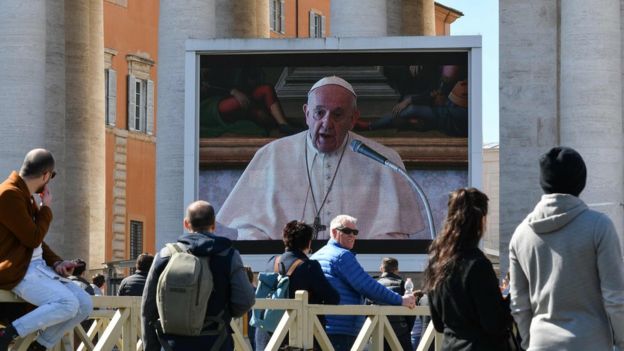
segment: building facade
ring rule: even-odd
[[[487,218],[486,231],[482,239],[484,252],[491,256],[500,256],[501,247],[499,242],[500,224],[499,212],[500,194],[499,176],[500,172],[500,151],[499,144],[494,143],[483,145],[483,176],[482,189],[487,195],[489,199],[488,205],[488,214]]]
[[[318,37],[316,38],[331,36],[330,31],[329,15],[330,11],[330,0],[323,0],[319,1],[311,0],[269,0],[269,11],[270,33],[270,38],[293,38]]]
[[[158,23],[159,5],[157,1],[135,1],[105,0],[103,9],[104,27],[106,106],[104,119],[106,142],[106,261],[134,259],[142,252],[154,253],[155,211],[156,111],[157,64],[158,50]]]

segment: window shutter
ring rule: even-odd
[[[146,125],[146,133],[153,136],[154,126],[154,82],[151,80],[147,80],[147,99],[146,114],[147,112],[146,120],[147,124]]]
[[[127,115],[128,130],[135,130],[135,115],[136,107],[135,100],[136,92],[135,88],[136,84],[136,78],[132,75],[128,75],[128,79],[127,100],[128,104]]]
[[[116,105],[117,99],[116,90],[117,86],[116,77],[116,70],[108,69],[108,82],[107,92],[108,94],[106,104],[107,102],[107,108],[108,112],[107,121],[109,125],[114,126],[116,125]]]
[[[314,38],[315,36],[315,29],[314,25],[315,21],[315,13],[311,11],[309,13],[309,36],[310,38]]]
[[[276,31],[275,24],[276,24],[275,17],[276,19],[276,15],[275,10],[276,12],[275,4],[275,0],[271,0],[269,1],[270,5],[270,28],[271,30]]]
[[[280,24],[280,33],[284,34],[285,32],[285,13],[284,9],[285,5],[285,0],[280,0],[280,20],[279,18]]]
[[[136,80],[140,82],[139,86],[140,88],[140,105],[139,112],[140,116],[139,121],[139,126],[138,130],[144,132],[145,132],[146,128],[146,105],[147,101],[146,86],[146,81],[141,79],[142,80]]]
[[[326,37],[326,16],[321,16],[321,37]]]

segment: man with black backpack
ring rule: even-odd
[[[229,324],[232,317],[241,317],[256,303],[253,288],[249,282],[239,252],[231,247],[231,241],[213,234],[215,227],[215,218],[214,209],[207,201],[196,201],[188,206],[184,222],[184,226],[188,232],[180,237],[176,243],[168,244],[156,255],[148,275],[142,301],[142,322],[144,351],[167,350],[233,350],[233,345]]]

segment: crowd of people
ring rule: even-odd
[[[540,158],[540,185],[545,193],[532,212],[518,225],[510,244],[510,272],[507,286],[501,287],[492,264],[478,247],[487,226],[488,196],[475,188],[461,188],[450,193],[444,226],[430,246],[422,287],[417,292],[399,276],[399,261],[390,257],[382,259],[380,276],[375,279],[364,270],[353,251],[357,238],[364,233],[356,217],[345,214],[335,215],[324,230],[316,221],[289,220],[282,222],[280,239],[284,242],[284,252],[267,262],[266,271],[288,274],[290,297],[298,290],[308,290],[310,302],[316,304],[361,305],[367,303],[401,306],[429,305],[433,327],[444,335],[442,350],[611,350],[624,348],[624,268],[620,243],[613,224],[607,216],[589,208],[579,197],[586,184],[587,171],[581,155],[569,147],[554,147]],[[87,318],[93,309],[91,295],[101,294],[105,278],[98,274],[91,285],[83,276],[87,265],[81,260],[63,260],[43,241],[52,220],[50,182],[56,175],[54,158],[47,149],[34,149],[27,154],[19,172],[14,172],[0,186],[0,289],[8,290],[37,307],[0,329],[0,351],[6,351],[14,339],[40,331],[28,350],[46,350],[57,344],[66,332]],[[200,200],[188,205],[183,223],[186,232],[174,243],[188,256],[208,265],[211,283],[209,292],[197,292],[196,298],[209,293],[198,334],[176,334],[162,328],[164,320],[161,296],[161,283],[178,257],[169,244],[152,256],[144,253],[137,260],[135,272],[121,282],[117,295],[142,296],[141,315],[143,350],[233,350],[230,320],[247,314],[255,302],[254,277],[229,239],[214,234],[217,225],[215,211],[210,203]],[[357,118],[344,113],[354,113],[355,94],[348,82],[336,77],[322,79],[314,86],[310,98],[313,102],[304,108],[312,130],[301,142],[319,151],[335,153],[342,149]],[[335,350],[350,350],[364,322],[363,316],[325,315],[321,321]],[[403,348],[411,350],[418,341],[418,327],[424,330],[429,321],[402,316],[390,316],[390,322]],[[253,337],[256,350],[263,350],[270,337],[270,332],[256,328]],[[328,233],[327,244],[310,256],[311,241],[323,231]],[[314,200],[316,220],[324,202]],[[185,292],[181,285],[173,292]]]

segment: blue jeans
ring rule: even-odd
[[[271,335],[267,332],[259,328],[255,329],[254,341],[255,347],[254,345],[254,350],[256,350],[261,351],[265,349],[268,344],[269,340],[270,342]]]
[[[422,329],[422,321],[421,317],[416,317],[414,325],[411,334],[412,350],[415,351],[417,348],[420,341],[423,330]]]
[[[60,277],[42,260],[31,261],[26,274],[20,283],[12,289],[15,294],[24,300],[38,307],[34,310],[16,320],[12,323],[19,335],[23,337],[38,330],[43,330],[36,341],[47,348],[51,348],[60,341],[63,335],[89,316],[93,308],[91,297],[77,285]]]
[[[335,350],[336,351],[349,351],[353,345],[356,339],[356,336],[343,334],[329,334],[328,336]]]

